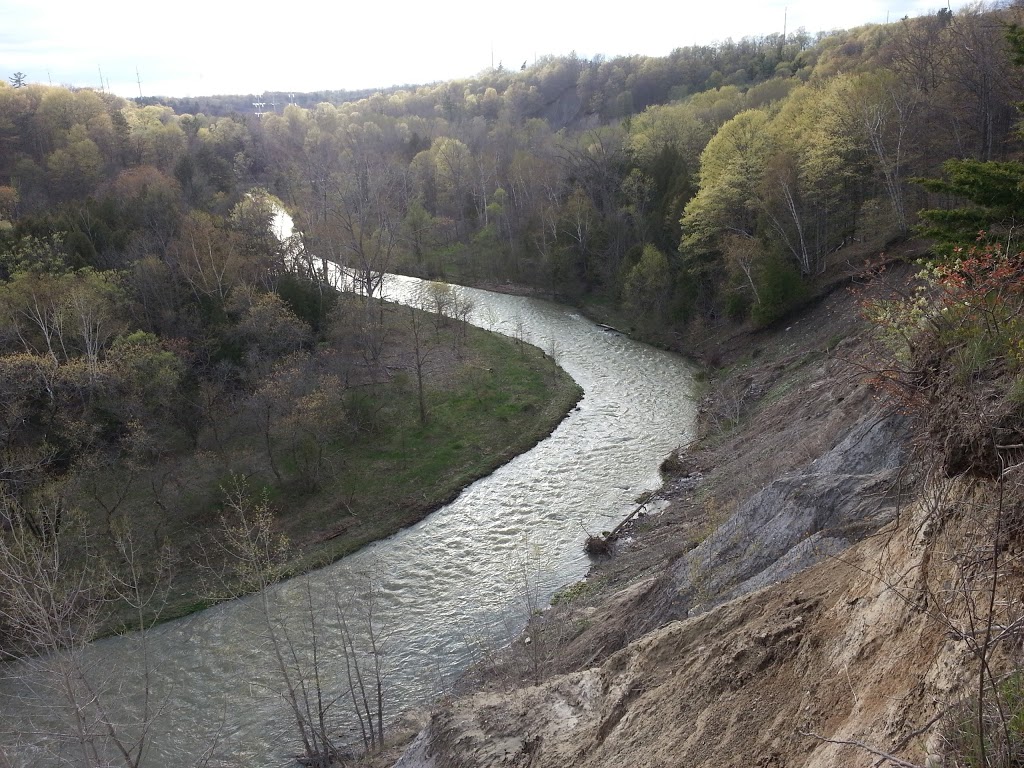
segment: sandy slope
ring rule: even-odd
[[[962,513],[971,490],[955,481],[928,479],[918,469],[907,421],[864,383],[871,331],[858,320],[855,298],[839,289],[790,326],[730,341],[724,374],[709,390],[741,384],[741,425],[711,433],[680,462],[680,476],[666,483],[669,509],[634,526],[634,536],[611,560],[596,567],[581,597],[539,619],[505,661],[477,671],[468,694],[440,705],[395,768],[494,766],[864,766],[880,764],[880,753],[892,753],[908,764],[941,765],[942,728],[976,666],[966,641],[962,594],[951,588],[961,574],[956,553],[987,539],[974,537],[984,523]],[[1003,596],[1020,583],[1014,553],[1004,555]]]

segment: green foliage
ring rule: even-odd
[[[751,295],[747,292],[736,290],[732,290],[726,294],[724,306],[726,316],[733,322],[740,322],[747,318],[750,314],[753,301]]]
[[[280,278],[276,287],[276,293],[296,316],[307,324],[317,333],[322,332],[326,321],[337,301],[337,295],[334,291],[326,290],[322,284],[289,272]]]
[[[961,768],[1014,768],[1024,763],[1024,674],[1016,669],[1002,680],[987,686],[980,703],[976,695],[964,700],[946,719],[944,730],[949,749],[946,760]]]
[[[580,580],[561,589],[554,593],[551,599],[551,606],[567,605],[581,601],[586,598],[587,595],[594,590],[594,582],[587,580]]]
[[[789,262],[777,257],[769,257],[760,263],[755,279],[758,287],[759,302],[752,307],[751,316],[755,323],[762,326],[768,325],[780,319],[798,307],[808,296],[808,288],[798,269]]]
[[[965,207],[927,210],[920,213],[926,223],[922,229],[923,233],[936,239],[947,248],[960,244],[973,242],[980,232],[987,232],[999,238],[1004,232],[1011,236],[1024,208],[1024,164],[1013,162],[984,162],[976,160],[948,160],[943,166],[944,179],[915,179],[917,183],[932,192],[939,193],[957,201],[967,201],[969,205]]]
[[[245,477],[232,476],[230,483],[221,489],[224,501],[218,540],[225,553],[221,583],[228,593],[217,597],[229,597],[256,592],[285,576],[285,565],[290,546],[287,538],[277,530],[272,508],[266,492],[258,493],[251,491]]]
[[[672,295],[673,281],[669,263],[665,255],[652,245],[645,245],[640,261],[629,271],[624,283],[623,292],[626,307],[645,322],[656,325],[663,324],[667,318]]]
[[[126,411],[125,422],[141,419],[151,414],[158,417],[166,409],[181,407],[178,401],[182,385],[186,375],[186,366],[178,356],[164,346],[159,338],[153,334],[141,331],[136,331],[115,339],[108,353],[108,361],[116,373],[122,387],[119,393],[119,408]]]
[[[1024,374],[1024,352],[1020,340],[1024,331],[1024,253],[1005,253],[999,246],[983,245],[956,249],[954,257],[927,265],[919,276],[924,289],[901,301],[869,304],[868,312],[882,335],[898,342],[892,371],[877,377],[877,383],[922,415],[944,452],[944,470],[949,474],[968,472],[984,477],[997,477],[1002,470],[1002,458],[991,435],[998,433],[1002,444],[1013,444],[1024,438],[1024,414],[1019,403],[1020,381]],[[979,388],[986,393],[982,401],[970,396]]]
[[[928,288],[925,283],[916,287],[911,295],[894,300],[875,300],[862,305],[862,314],[874,327],[879,338],[890,354],[904,364],[908,363],[916,337],[932,311],[932,305],[928,295]]]
[[[59,273],[66,271],[70,265],[70,259],[61,236],[54,234],[44,239],[31,235],[25,235],[19,238],[9,238],[7,243],[0,242],[0,266],[8,279],[16,273],[40,272]]]
[[[723,126],[708,144],[701,156],[700,187],[696,195],[687,205],[682,221],[684,236],[682,248],[695,251],[713,250],[718,237],[725,232],[755,233],[758,218],[756,188],[770,150],[768,126],[770,116],[761,110],[749,110],[738,115]]]

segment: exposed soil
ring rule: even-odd
[[[611,557],[597,559],[587,581],[565,591],[562,600],[536,620],[502,660],[479,665],[463,682],[463,697],[441,705],[397,766],[797,766],[881,765],[889,752],[910,764],[941,765],[942,727],[970,670],[970,643],[956,630],[960,608],[947,589],[957,569],[949,554],[978,522],[953,510],[972,492],[961,480],[923,479],[908,419],[867,383],[875,363],[872,331],[858,313],[862,293],[881,296],[906,287],[916,270],[895,264],[883,277],[863,286],[852,273],[834,275],[811,307],[778,327],[755,332],[718,329],[692,346],[700,357],[718,364],[706,379],[700,440],[666,462],[665,508],[628,523]]]
[[[714,357],[720,365],[707,373],[701,407],[701,439],[666,462],[667,478],[660,495],[669,503],[662,512],[639,517],[625,527],[614,557],[595,560],[582,604],[600,609],[607,596],[628,585],[650,584],[630,610],[614,606],[593,631],[601,640],[583,635],[576,645],[590,649],[588,659],[570,652],[561,655],[556,668],[571,669],[585,660],[597,661],[592,649],[605,645],[605,656],[641,634],[678,616],[669,605],[654,606],[670,568],[727,521],[743,502],[772,483],[824,456],[847,436],[858,422],[893,416],[893,407],[867,382],[875,361],[876,343],[859,310],[864,288],[857,276],[840,275],[824,288],[822,297],[803,313],[773,328],[752,332],[723,332],[705,337],[699,355]],[[871,286],[872,295],[886,295],[904,288],[916,270],[898,265]],[[851,543],[885,522],[880,520],[855,535]],[[908,475],[899,479],[908,487],[912,481]]]

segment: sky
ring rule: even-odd
[[[177,0],[172,3],[141,3],[136,0],[0,0],[0,73],[5,79],[21,71],[29,82],[107,89],[121,96],[192,96],[373,88],[470,77],[499,63],[514,70],[543,56],[576,53],[585,58],[637,54],[664,56],[679,47],[802,29],[812,33],[922,15],[945,5],[935,0],[863,0],[854,3],[829,0],[649,0],[570,2],[563,0],[517,0],[503,3],[462,0],[339,0],[289,0],[285,2],[205,0]]]

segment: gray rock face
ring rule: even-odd
[[[902,417],[872,413],[862,418],[841,443],[797,472],[781,477],[747,499],[716,531],[672,566],[663,595],[666,605],[661,618],[676,618],[701,612],[710,607],[781,580],[813,564],[837,554],[893,518],[896,507],[896,476],[903,458],[902,440],[898,439],[905,423]]]

